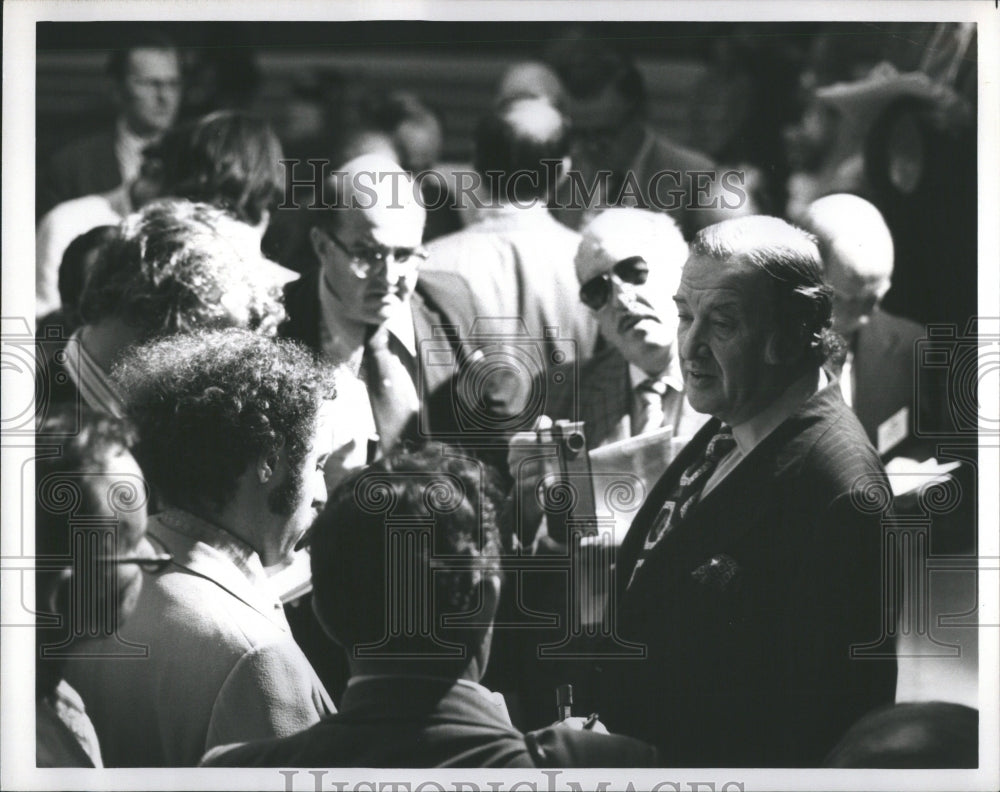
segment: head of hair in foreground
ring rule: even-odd
[[[774,402],[792,383],[820,368],[843,344],[831,329],[832,291],[824,280],[822,263],[815,240],[807,233],[779,219],[765,216],[752,216],[728,220],[701,230],[692,242],[690,255],[683,270],[677,296],[679,322],[678,343],[689,399],[694,409],[735,425],[744,422]]]
[[[194,332],[166,337],[133,350],[114,371],[129,414],[138,429],[140,441],[135,452],[147,476],[169,504],[203,515],[218,513],[233,500],[247,471],[281,456],[287,463],[288,479],[274,493],[267,506],[279,515],[292,511],[303,485],[304,461],[313,448],[322,402],[336,397],[334,373],[318,364],[306,350],[293,342],[276,340],[240,328]]]
[[[284,316],[277,287],[272,285],[264,272],[265,263],[259,251],[259,242],[248,228],[213,206],[174,200],[153,203],[122,221],[117,234],[107,242],[87,281],[80,303],[80,313],[85,324],[116,320],[127,326],[140,339],[210,327],[243,326],[273,333]]]
[[[499,597],[501,544],[497,523],[497,491],[484,466],[443,445],[430,444],[420,451],[397,453],[349,476],[332,492],[326,508],[313,526],[311,548],[314,611],[327,633],[347,650],[353,673],[404,673],[479,680],[489,658],[493,618]],[[428,613],[427,621],[405,635],[394,635],[389,624],[401,619],[400,607]],[[426,582],[402,597],[394,596],[405,580]],[[365,654],[362,646],[383,642],[377,652]],[[401,553],[398,563],[389,562],[394,552]]]
[[[102,574],[102,578],[77,581],[98,598],[92,602],[96,607],[79,609],[77,615],[87,620],[85,624],[72,622],[70,589],[75,568],[77,530],[73,528],[73,519],[94,529],[99,525],[114,529],[113,542],[109,536],[99,552],[108,556],[133,556],[143,543],[147,512],[147,492],[140,470],[129,450],[135,439],[131,425],[78,404],[53,404],[38,428],[38,454],[35,459],[36,508],[35,513],[36,556],[46,562],[39,565],[36,581],[36,607],[39,614],[59,614],[62,624],[46,626],[40,617],[38,628],[38,644],[60,645],[74,629],[85,634],[102,635],[124,621],[133,608],[141,586],[141,575],[137,567],[96,565],[82,574]],[[40,651],[36,656],[36,693],[41,696],[49,694],[60,680],[63,657],[43,658]],[[117,587],[108,602],[109,586]]]

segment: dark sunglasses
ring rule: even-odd
[[[611,275],[615,275],[622,282],[637,286],[645,284],[648,278],[649,266],[642,256],[634,256],[617,262],[609,271],[594,277],[583,284],[579,292],[580,300],[588,307],[595,311],[599,310],[605,306],[612,295]]]

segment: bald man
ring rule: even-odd
[[[419,269],[428,255],[421,242],[426,212],[416,197],[412,178],[398,163],[381,154],[365,154],[349,160],[332,175],[336,193],[334,207],[316,215],[308,237],[318,266],[285,288],[286,321],[278,333],[302,341],[330,364],[347,367],[367,384],[371,410],[385,453],[404,439],[419,440],[440,418],[432,412],[431,397],[455,372],[447,366],[424,366],[419,353],[419,342],[432,337],[435,326],[453,324],[443,314],[436,299],[418,281]],[[442,291],[453,304],[463,294],[461,283],[443,284]]]
[[[569,167],[568,122],[546,98],[522,98],[502,103],[479,121],[475,137],[475,168],[483,181],[486,206],[477,211],[477,220],[467,228],[433,241],[428,247],[427,272],[457,273],[470,287],[478,317],[521,317],[531,339],[545,339],[546,328],[557,327],[560,339],[572,339],[571,358],[589,358],[597,332],[585,309],[573,297],[577,290],[573,261],[581,236],[555,221],[546,208],[558,181]]]
[[[866,200],[852,194],[833,194],[811,202],[802,218],[802,225],[817,237],[823,259],[826,279],[833,289],[833,329],[847,341],[848,346],[840,378],[842,393],[881,455],[893,454],[910,435],[915,409],[932,410],[936,407],[927,398],[915,403],[915,343],[927,334],[921,325],[883,311],[879,306],[890,285],[894,262],[894,247],[890,232],[879,210]]]

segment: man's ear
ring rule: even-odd
[[[260,455],[257,462],[256,469],[257,479],[260,484],[266,484],[274,475],[277,468],[279,456],[277,451],[272,451],[265,454]]]
[[[792,366],[799,361],[804,351],[805,343],[803,336],[805,330],[801,327],[776,329],[772,332],[765,348],[765,362],[770,365],[777,366]]]
[[[309,231],[310,244],[313,252],[317,259],[321,264],[327,259],[326,255],[327,247],[329,243],[325,236],[316,226],[312,226]]]

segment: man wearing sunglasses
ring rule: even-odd
[[[675,437],[691,437],[707,418],[693,410],[684,396],[684,384],[676,351],[677,311],[670,298],[676,288],[688,248],[677,226],[670,217],[642,209],[616,208],[604,211],[585,227],[575,261],[580,288],[579,299],[591,312],[605,346],[581,372],[578,405],[590,445],[594,447],[668,426],[673,427]]]
[[[425,283],[418,282],[419,266],[428,256],[421,243],[426,212],[415,196],[412,177],[397,163],[381,154],[365,154],[348,161],[330,177],[335,194],[335,207],[316,212],[308,237],[319,266],[285,287],[285,305],[288,317],[278,333],[305,343],[331,365],[347,367],[365,381],[382,447],[386,452],[404,438],[415,440],[419,432],[418,411],[429,408],[427,398],[445,382],[452,372],[445,367],[424,367],[417,350],[421,340],[431,337],[436,326],[449,324],[439,308],[442,293],[451,306],[469,292],[457,277],[433,297]]]

